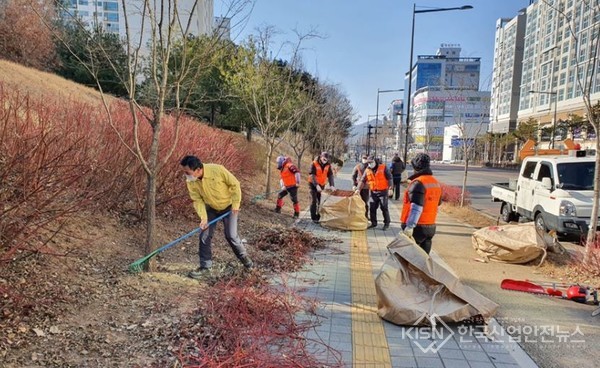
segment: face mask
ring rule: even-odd
[[[185,175],[186,181],[192,182],[197,180],[197,178],[195,176],[191,175]]]
[[[375,162],[372,162],[368,164],[369,168],[375,168],[376,164]]]
[[[364,164],[367,163],[367,159],[362,159],[362,163]]]
[[[323,158],[322,157],[321,161],[324,165],[325,164],[329,161],[327,159]]]

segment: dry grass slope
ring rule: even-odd
[[[37,97],[51,95],[75,99],[85,103],[96,103],[100,102],[100,93],[94,89],[67,80],[57,75],[25,67],[21,65],[0,59],[0,82],[17,87],[22,90],[28,92]]]

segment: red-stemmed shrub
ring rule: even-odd
[[[460,187],[448,185],[440,182],[442,189],[442,202],[455,206],[460,206],[461,193],[462,189]],[[465,197],[463,203],[465,206],[471,204],[470,196],[470,192],[465,191]]]
[[[109,116],[101,104],[93,105],[53,97],[35,98],[21,92],[16,88],[0,83],[0,231],[0,260],[10,260],[18,249],[39,250],[50,239],[50,235],[59,231],[65,219],[93,210],[126,212],[140,219],[144,212],[146,176],[141,163],[131,152],[134,142],[132,117],[127,102],[114,99],[110,106],[111,126]],[[160,166],[157,177],[157,211],[164,215],[190,212],[185,183],[180,171],[179,161],[185,154],[197,154],[203,161],[223,164],[235,174],[242,177],[255,170],[252,159],[246,157],[247,145],[243,137],[211,128],[185,116],[179,119],[178,141],[168,161]],[[174,116],[166,116],[162,121],[159,157],[162,161],[168,154],[176,135]],[[138,131],[139,146],[145,154],[150,146],[151,128],[139,112],[141,122]]]
[[[342,367],[341,355],[322,341],[305,338],[306,333],[318,325],[317,320],[305,319],[299,322],[296,317],[301,311],[314,313],[316,309],[316,301],[302,297],[290,289],[283,287],[279,289],[272,285],[250,279],[236,278],[219,282],[212,287],[210,297],[204,299],[194,314],[199,317],[196,324],[179,327],[180,343],[179,360],[182,366],[188,368],[246,367],[251,368],[267,368]],[[315,349],[322,351],[324,356],[330,355],[330,362],[321,362],[314,353]]]

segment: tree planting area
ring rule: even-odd
[[[198,237],[193,237],[157,256],[154,272],[129,274],[128,265],[145,254],[145,178],[141,165],[117,137],[131,144],[133,136],[127,103],[114,98],[109,101],[114,126],[109,126],[97,92],[57,77],[7,62],[0,62],[0,212],[0,360],[5,367],[41,366],[133,366],[204,366],[295,367],[320,365],[305,349],[302,333],[312,325],[294,321],[297,312],[312,313],[315,303],[269,281],[274,277],[293,271],[309,260],[310,250],[335,248],[335,242],[291,229],[292,213],[274,214],[272,201],[257,200],[264,191],[264,145],[247,141],[244,135],[216,129],[190,118],[181,119],[176,150],[161,170],[157,184],[157,213],[155,249],[199,226],[177,161],[185,154],[196,154],[206,162],[223,163],[242,181],[243,195],[239,231],[246,240],[249,253],[257,266],[253,272],[244,271],[224,240],[220,224],[213,242],[215,267],[202,281],[189,279],[186,274],[198,265]],[[166,119],[160,139],[173,139],[172,122]],[[142,152],[150,142],[140,141]]]

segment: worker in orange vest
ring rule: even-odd
[[[292,200],[294,211],[293,218],[298,218],[300,213],[300,207],[298,199],[298,188],[300,184],[300,170],[294,165],[293,165],[290,157],[282,156],[277,157],[277,167],[280,172],[281,179],[280,180],[281,190],[278,194],[276,205],[275,212],[280,213],[284,203],[283,198],[289,194]]]
[[[364,185],[363,175],[366,170],[368,166],[368,157],[365,153],[362,157],[361,162],[356,165],[352,173],[353,191],[356,191],[360,184],[362,183],[361,189],[359,192],[361,198],[365,204],[365,216],[368,220],[369,217],[368,212],[369,193],[369,189],[367,185]]]
[[[377,210],[380,206],[384,217],[384,225],[382,229],[384,231],[388,229],[391,221],[389,213],[388,202],[389,197],[388,193],[393,184],[393,178],[389,169],[385,164],[380,163],[379,159],[369,156],[367,160],[368,166],[364,173],[361,182],[355,192],[359,194],[365,180],[368,185],[370,192],[369,205],[370,219],[371,223],[367,228],[373,228],[377,226]]]
[[[410,184],[404,194],[400,221],[403,233],[414,240],[426,253],[430,253],[432,241],[436,231],[436,219],[438,211],[438,207],[441,203],[442,190],[439,183],[432,173],[430,166],[430,158],[427,154],[419,153],[410,161],[415,173],[409,177]]]
[[[311,198],[310,212],[312,221],[318,223],[320,219],[320,216],[318,212],[318,206],[320,206],[321,200],[321,193],[323,189],[329,189],[335,192],[334,183],[333,171],[331,167],[330,158],[328,152],[322,152],[318,158],[311,164],[308,180],[310,190]],[[327,183],[329,183],[329,188],[325,188]]]

